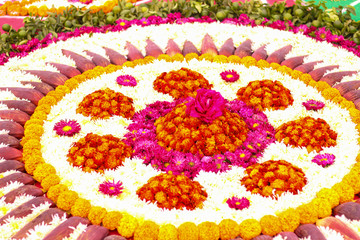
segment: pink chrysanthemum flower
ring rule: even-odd
[[[78,123],[74,120],[61,120],[60,122],[56,123],[53,129],[58,135],[63,136],[68,136],[70,137],[80,132],[81,128],[79,123]]]
[[[307,101],[302,103],[303,106],[308,110],[314,110],[316,111],[323,108],[326,105],[323,102],[314,100],[309,100]]]
[[[229,198],[226,202],[230,208],[233,208],[239,210],[245,209],[249,207],[250,206],[250,202],[247,198],[243,197],[242,198],[232,197],[233,198]]]
[[[100,192],[107,195],[112,196],[117,196],[121,194],[123,192],[124,188],[121,181],[119,181],[115,183],[114,180],[112,182],[108,181],[106,181],[99,185],[99,192]]]
[[[119,85],[128,86],[136,86],[137,84],[136,80],[133,76],[127,75],[120,75],[122,76],[118,76],[116,80]]]
[[[234,70],[227,70],[229,71],[225,71],[221,73],[220,74],[221,78],[227,82],[234,82],[238,80],[239,78],[239,74]]]
[[[311,161],[323,167],[326,167],[333,164],[335,161],[335,155],[327,153],[323,154],[320,154],[315,156]]]

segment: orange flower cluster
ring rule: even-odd
[[[245,186],[247,190],[252,192],[254,194],[258,193],[265,197],[274,197],[276,198],[286,191],[296,194],[304,187],[307,182],[304,172],[299,168],[286,161],[282,160],[277,161],[273,160],[270,160],[263,163],[257,163],[251,166],[246,169],[247,176],[241,179],[241,183]]]
[[[175,175],[162,173],[154,177],[150,178],[146,184],[140,188],[136,192],[140,199],[154,203],[156,202],[159,208],[170,209],[182,209],[193,210],[196,208],[201,208],[203,202],[207,199],[207,194],[199,182],[191,180],[187,176],[181,175]]]
[[[212,123],[207,123],[199,119],[187,115],[186,112],[187,105],[184,103],[177,106],[170,112],[163,117],[158,118],[155,123],[157,136],[158,144],[168,150],[175,150],[187,153],[189,152],[193,154],[200,153],[208,156],[212,156],[219,153],[223,154],[227,151],[234,152],[246,139],[247,133],[249,130],[243,120],[238,114],[232,113],[224,108],[223,115],[214,120]]]
[[[111,135],[100,136],[96,134],[90,133],[83,138],[82,138],[71,147],[67,156],[68,160],[73,166],[77,166],[81,167],[83,171],[88,172],[95,171],[103,173],[104,169],[113,169],[117,167],[122,165],[124,159],[130,157],[133,151],[131,147],[127,145],[118,138]]]
[[[211,89],[213,85],[209,83],[207,79],[205,79],[203,75],[197,72],[191,70],[187,68],[182,68],[176,71],[164,72],[158,76],[154,82],[154,89],[159,92],[166,94],[168,94],[174,98],[177,99],[184,97],[195,97],[197,90],[202,88],[207,89]]]
[[[290,104],[291,106],[294,101],[289,89],[285,88],[280,81],[264,80],[256,80],[258,81],[253,81],[249,83],[246,87],[240,88],[237,93],[238,99],[244,102],[249,106],[256,108],[261,111],[264,111],[265,109],[282,110],[286,109]]]
[[[104,90],[98,90],[86,96],[79,105],[76,112],[81,114],[85,116],[91,116],[92,119],[107,119],[114,115],[121,116],[129,119],[135,114],[135,110],[132,104],[133,103],[133,99],[122,94],[114,91],[108,88]]]
[[[331,147],[336,145],[337,133],[333,131],[325,120],[319,118],[315,119],[311,117],[306,117],[293,121],[287,122],[280,126],[276,131],[275,137],[277,141],[281,141],[288,145],[296,147],[307,147],[308,152],[315,151],[319,152],[325,147]]]

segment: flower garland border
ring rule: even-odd
[[[211,23],[217,21],[207,16],[204,16],[198,19],[191,17],[185,18],[179,12],[175,13],[170,13],[164,18],[157,16],[151,16],[147,18],[135,19],[130,21],[123,19],[118,19],[116,22],[117,25],[105,25],[101,27],[89,27],[85,26],[74,30],[73,32],[59,33],[57,37],[53,37],[50,32],[42,41],[35,38],[22,45],[12,44],[13,52],[0,54],[0,65],[4,65],[10,58],[27,56],[31,52],[41,48],[47,47],[50,43],[55,43],[59,41],[65,41],[70,38],[77,37],[86,34],[113,32],[117,32],[125,30],[134,25],[144,26],[166,24],[201,23]],[[337,47],[341,47],[355,54],[356,56],[360,57],[360,45],[357,45],[354,41],[346,40],[341,36],[335,35],[324,27],[318,28],[312,26],[302,25],[298,27],[294,25],[291,21],[284,21],[278,20],[268,25],[268,18],[259,24],[256,24],[256,21],[249,18],[248,14],[242,14],[237,18],[227,18],[222,21],[222,23],[255,27],[256,26],[270,27],[270,28],[297,33],[301,32],[306,36],[317,40],[318,41],[325,41],[330,43]]]
[[[23,159],[25,163],[25,168],[28,173],[34,175],[34,179],[41,183],[43,190],[47,193],[47,197],[54,201],[60,209],[71,212],[72,216],[86,217],[94,224],[102,225],[111,230],[117,230],[123,237],[141,239],[146,236],[153,236],[157,239],[173,239],[179,235],[179,239],[194,239],[194,234],[199,237],[207,235],[213,235],[214,239],[231,239],[239,235],[244,239],[251,239],[261,234],[275,235],[283,231],[294,231],[300,224],[315,223],[319,218],[323,218],[331,215],[332,209],[342,203],[352,201],[355,194],[360,193],[360,154],[356,157],[357,162],[345,177],[331,188],[323,188],[311,202],[300,206],[295,209],[291,208],[276,214],[278,216],[268,215],[263,216],[260,221],[253,219],[247,219],[239,224],[230,219],[224,219],[218,225],[212,222],[203,222],[197,226],[193,223],[189,222],[184,223],[177,228],[169,223],[160,227],[154,221],[144,221],[141,225],[136,218],[128,214],[122,214],[116,211],[108,212],[103,207],[92,206],[88,200],[80,198],[76,192],[70,190],[64,185],[60,183],[60,179],[52,165],[45,163],[42,157],[40,139],[44,131],[42,122],[46,120],[52,106],[56,104],[68,93],[75,89],[81,83],[105,73],[111,73],[126,67],[131,67],[152,62],[155,58],[148,56],[143,59],[139,59],[132,62],[126,62],[121,66],[110,65],[104,68],[98,66],[66,81],[64,85],[59,86],[40,100],[37,108],[25,125],[25,133],[21,143],[23,147]],[[269,63],[264,60],[257,61],[252,57],[224,56],[220,55],[214,56],[207,54],[199,55],[192,53],[185,55],[177,54],[173,57],[163,54],[156,59],[170,62],[195,59],[201,60],[205,59],[212,62],[242,64],[247,67],[254,66],[261,68],[271,68],[299,80],[303,81],[306,85],[316,88],[325,99],[338,103],[341,107],[348,110],[353,122],[357,125],[356,129],[360,130],[360,111],[356,109],[354,103],[347,100],[341,96],[338,90],[330,87],[327,83],[314,81],[310,75],[275,63]]]

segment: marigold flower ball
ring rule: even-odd
[[[64,95],[63,96],[68,93],[70,93],[70,90],[67,86],[63,85],[58,85],[60,86],[56,87],[55,92],[60,95]]]
[[[265,60],[261,59],[262,60],[257,61],[256,66],[262,69],[264,68],[268,68],[270,65],[270,63]]]
[[[33,119],[37,119],[43,121],[47,119],[47,114],[43,113],[45,112],[35,110],[35,111],[32,116],[31,118]]]
[[[342,100],[344,101],[340,102],[340,106],[345,109],[350,109],[355,107],[355,105],[352,101]],[[355,121],[354,120],[353,118],[353,122],[355,123],[359,123],[359,120]]]
[[[292,70],[290,75],[291,75],[292,78],[297,79],[301,79],[302,75],[305,75],[300,71],[296,70]]]
[[[74,191],[68,190],[70,191],[65,191],[61,193],[60,194],[57,200],[57,204],[58,208],[63,209],[61,210],[69,211],[74,204],[77,199],[79,198],[78,194]]]
[[[119,226],[121,218],[122,218],[122,214],[120,212],[116,211],[110,211],[112,212],[107,212],[105,216],[102,221],[103,226],[109,229],[110,230],[114,230]]]
[[[30,125],[29,124],[26,128],[25,126],[24,135],[27,136],[40,136],[44,133],[44,129],[42,125],[38,124],[34,124],[34,123]]]
[[[360,176],[358,172],[354,171],[350,171],[350,173],[344,176],[343,181],[345,183],[351,186],[354,190],[354,194],[356,194],[360,192]]]
[[[270,63],[270,67],[276,70],[277,69],[282,65],[277,64],[279,63],[272,62],[274,63]]]
[[[49,190],[49,188],[56,185],[60,183],[60,179],[58,175],[54,174],[51,174],[47,176],[42,180],[41,185],[44,191],[45,189],[45,191]]]
[[[106,209],[101,207],[95,206],[96,207],[91,207],[90,212],[89,210],[88,218],[93,225],[100,225],[102,221],[106,214]]]
[[[315,206],[318,213],[318,218],[324,218],[330,216],[332,213],[332,209],[330,204],[328,200],[321,198],[315,198],[312,202],[313,205]]]
[[[229,240],[235,238],[239,235],[239,224],[237,224],[234,220],[228,219],[224,219],[219,223],[220,237],[221,240]]]
[[[245,240],[249,240],[261,234],[261,227],[260,222],[254,219],[248,219],[239,224],[241,225],[239,226],[240,230],[240,236]]]
[[[34,175],[34,179],[39,182],[43,182],[41,181],[46,177],[51,174],[55,174],[56,172],[55,168],[51,165],[46,163],[42,164],[39,164],[36,168],[33,174]]]
[[[257,62],[256,59],[251,56],[246,56],[245,58],[244,56],[241,60],[241,63],[247,67],[254,65],[256,65]]]
[[[199,230],[197,226],[192,222],[185,222],[179,226],[178,229],[179,236],[179,240],[198,240],[199,238]]]
[[[339,195],[339,200],[340,204],[347,202],[349,202],[353,200],[355,195],[354,190],[351,186],[345,183],[341,182],[342,183],[338,183],[333,186],[332,189],[336,191]]]
[[[43,97],[43,98],[39,100],[38,105],[39,106],[46,104],[51,105],[55,105],[57,103],[57,99],[54,97],[50,95],[50,96]]]
[[[198,59],[199,55],[198,57],[198,54],[194,53],[189,53],[185,55],[185,57],[186,61],[190,61],[192,59]]]
[[[276,70],[279,72],[284,73],[288,75],[291,75],[292,71],[292,69],[284,65],[283,65]]]
[[[25,162],[24,166],[27,173],[32,175],[36,168],[38,164],[44,163],[44,161],[41,155],[35,154],[31,156],[26,156],[28,157],[24,158],[23,159]]]
[[[150,240],[157,240],[157,239],[159,232],[159,227],[155,222],[151,221],[145,221],[145,222],[136,229],[135,228],[134,236],[134,240],[141,240],[145,239]]]
[[[215,57],[214,55],[213,62],[220,63],[228,63],[228,58],[226,56],[222,55],[216,55]]]
[[[281,223],[279,218],[275,216],[271,215],[266,215],[261,218],[260,223],[262,231],[262,234],[267,235],[273,236],[281,232]]]
[[[318,81],[316,87],[317,90],[320,91],[325,91],[323,90],[327,89],[332,87],[327,83],[323,81]]]
[[[309,204],[304,204],[298,207],[297,210],[299,212],[300,218],[300,223],[303,224],[311,224],[315,223],[318,219],[318,212],[316,208],[317,207],[313,205],[315,204],[307,203]]]
[[[220,233],[219,226],[213,222],[211,222],[205,221],[207,222],[203,222],[198,225],[199,236],[199,240],[218,240],[220,236]]]
[[[173,56],[171,58],[172,61],[183,61],[185,59],[183,55],[179,53],[178,53]]]
[[[323,90],[321,93],[324,98],[330,100],[334,98],[334,97],[341,96],[340,92],[337,89],[333,88],[330,88]]]
[[[317,197],[328,201],[330,203],[331,207],[332,208],[333,208],[339,205],[339,201],[340,197],[338,193],[335,190],[327,188],[323,188],[317,193]]]
[[[52,201],[56,203],[60,194],[63,192],[68,190],[68,187],[62,184],[56,184],[58,185],[51,186],[48,191],[47,193],[47,197],[52,200]]]
[[[87,200],[82,198],[78,198],[75,202],[73,206],[71,208],[71,213],[74,217],[75,216],[86,218],[88,216],[91,206],[90,201]]]
[[[160,226],[158,240],[178,240],[178,232],[175,226],[171,224],[168,224]]]
[[[277,214],[279,218],[281,225],[282,231],[287,231],[292,232],[299,226],[300,222],[300,215],[295,209],[291,208],[290,208],[286,210],[278,214]]]
[[[43,125],[43,121],[42,121],[38,119],[31,119],[27,121],[26,122],[24,126],[24,128],[30,127],[29,126],[34,124],[37,125],[41,125],[41,126]]]
[[[137,229],[139,224],[136,218],[128,214],[124,215],[123,215],[117,228],[118,233],[122,236],[126,238],[129,238],[133,236],[135,231],[135,229]]]

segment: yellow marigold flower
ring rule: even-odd
[[[67,87],[71,90],[75,89],[79,84],[78,80],[74,78],[70,78],[72,79],[68,79],[65,83],[65,84],[63,85]]]
[[[188,53],[190,54],[186,54],[185,58],[187,62],[188,61],[192,59],[199,59],[199,56],[195,53]]]
[[[51,106],[47,104],[41,104],[43,105],[39,105],[36,109],[38,111],[40,111],[44,113],[49,114],[51,110]]]
[[[25,169],[27,173],[32,175],[36,168],[38,164],[44,163],[44,161],[42,157],[36,154],[32,155],[29,156],[25,158],[27,160],[23,159],[25,162]]]
[[[261,59],[258,61],[257,60],[256,66],[262,69],[264,68],[268,68],[270,67],[270,63],[265,60]]]
[[[349,171],[351,172],[344,176],[343,181],[345,183],[349,185],[354,189],[354,193],[356,194],[360,192],[360,176],[358,172],[356,171]]]
[[[43,121],[47,119],[47,114],[45,114],[45,113],[41,111],[36,111],[35,109],[35,111],[31,117],[31,119],[37,119]]]
[[[121,218],[122,218],[122,214],[120,212],[116,211],[110,211],[112,212],[107,212],[105,216],[102,221],[103,226],[109,229],[110,230],[114,230],[119,226]]]
[[[55,105],[57,103],[57,99],[55,97],[51,96],[46,96],[44,97],[38,102],[38,106],[45,105],[43,104],[51,105]]]
[[[59,184],[55,185],[49,188],[48,192],[47,193],[47,197],[52,200],[52,201],[56,203],[58,198],[61,193],[68,190],[68,187],[62,184]]]
[[[104,72],[109,73],[111,73],[119,70],[123,68],[123,66],[112,65],[108,65],[108,66],[104,68]]]
[[[201,55],[200,55],[198,59],[201,61],[202,60],[213,61],[214,57],[212,54],[206,53]]]
[[[153,62],[155,59],[155,57],[151,56],[147,56],[143,59],[143,63],[146,64]]]
[[[145,59],[136,59],[131,62],[135,65],[133,66],[142,65],[146,64],[147,63],[143,60]]]
[[[340,101],[340,106],[345,109],[350,109],[355,107],[355,104],[351,101],[347,101],[345,98],[341,103]],[[354,122],[357,123],[359,122]]]
[[[165,224],[167,225],[162,225],[159,230],[159,233],[158,240],[178,240],[178,232],[175,226],[171,224]]]
[[[30,139],[23,145],[24,151],[28,149],[31,151],[35,149],[40,150],[41,148],[41,144],[39,140],[35,139]],[[32,155],[32,152],[30,152],[30,155]],[[26,152],[25,154],[27,154]]]
[[[46,177],[51,174],[55,174],[56,172],[55,168],[51,165],[46,163],[42,164],[39,164],[36,168],[33,174],[34,175],[34,179],[40,182]]]
[[[232,55],[228,57],[228,62],[233,63],[241,63],[241,58],[235,55]]]
[[[190,222],[186,222],[182,224],[178,227],[179,240],[198,240],[199,236],[199,232],[198,228],[194,223]]]
[[[90,201],[87,200],[82,198],[78,198],[75,202],[73,206],[71,208],[71,213],[74,217],[75,216],[86,218],[88,216],[91,206]]]
[[[306,75],[300,71],[296,70],[292,70],[290,75],[291,75],[292,78],[296,79],[300,79],[306,83],[305,81],[301,79],[303,75]],[[305,79],[307,78],[305,77],[304,77]]]
[[[338,104],[342,102],[344,99],[343,97],[339,96],[336,97],[331,100],[331,101]]]
[[[338,193],[332,189],[327,188],[323,188],[317,193],[317,197],[328,201],[330,203],[331,207],[332,208],[337,206],[338,204],[339,206],[339,200],[340,198]]]
[[[157,240],[157,239],[159,232],[159,227],[155,222],[151,221],[146,221],[136,229],[135,230],[134,236],[134,240],[141,240],[145,239],[150,240]]]
[[[308,204],[304,204],[298,207],[297,210],[299,212],[300,218],[300,223],[303,224],[310,224],[315,223],[318,219],[318,214],[317,210],[313,204],[309,203]]]
[[[322,91],[326,89],[331,88],[331,86],[327,83],[323,81],[318,81],[316,87],[316,88],[318,91]]]
[[[273,236],[281,232],[281,223],[279,218],[275,216],[271,215],[266,215],[261,218],[260,223],[262,231],[263,234]]]
[[[245,240],[249,240],[261,234],[261,227],[260,222],[254,219],[247,219],[241,223],[239,227],[240,231],[240,236]]]
[[[55,101],[60,101],[63,97],[63,95],[59,94],[60,93],[55,91],[55,90],[51,91],[46,95],[46,98],[51,97],[55,98],[57,100]]]
[[[48,191],[50,187],[54,186],[60,183],[60,179],[58,175],[54,174],[51,174],[47,176],[42,180],[41,185],[44,191]]]
[[[281,65],[280,65],[277,63],[273,63],[275,62],[271,63],[270,62],[270,67],[274,69],[278,69]]]
[[[330,100],[337,96],[341,96],[340,92],[337,89],[333,88],[328,88],[321,92],[322,96],[326,99]]]
[[[70,93],[70,89],[66,86],[62,85],[58,85],[60,86],[56,87],[55,91],[58,95],[62,95],[63,96],[68,93]]]
[[[332,214],[332,210],[331,205],[328,200],[321,198],[315,198],[312,202],[312,204],[316,207],[318,214],[318,218],[324,218],[330,216]]]
[[[239,224],[237,224],[234,220],[228,219],[224,219],[219,223],[220,237],[221,240],[228,240],[236,238],[239,234]]]
[[[26,122],[24,126],[24,128],[30,127],[29,126],[34,124],[42,126],[43,125],[43,121],[42,121],[38,119],[31,119],[27,121]]]
[[[213,62],[220,63],[228,63],[228,58],[226,56],[222,55],[217,55],[213,58]]]
[[[131,238],[134,234],[136,228],[137,230],[137,228],[139,224],[136,218],[128,214],[126,214],[121,218],[120,223],[117,228],[118,233],[122,236],[126,238]]]
[[[278,214],[277,214],[281,223],[282,231],[288,231],[292,232],[299,226],[300,222],[300,216],[298,212],[294,209],[292,208],[290,208],[286,210]]]
[[[133,62],[129,61],[126,62],[121,66],[126,67],[134,67],[135,66]]]
[[[338,193],[340,198],[339,199],[340,204],[347,202],[349,202],[353,200],[354,198],[354,189],[349,185],[345,183],[342,182],[340,183],[335,184],[332,188],[334,190]]]
[[[88,218],[93,225],[100,225],[102,221],[106,214],[106,209],[101,207],[95,206],[96,207],[91,207],[90,212],[89,210]]]
[[[316,81],[312,80],[311,80],[306,84],[309,84],[307,85],[316,89],[317,83]]]
[[[284,65],[282,67],[281,65],[278,69],[277,67],[277,71],[278,71],[285,74],[290,75],[291,75],[292,69]]]
[[[179,53],[178,53],[173,56],[171,58],[172,61],[183,61],[185,59],[183,55]]]
[[[198,225],[199,236],[199,240],[218,240],[220,236],[219,226],[213,222],[211,222],[205,221],[207,222],[202,222],[202,223]]]
[[[69,190],[70,191],[65,191],[60,194],[57,201],[57,207],[63,210],[68,211],[69,211],[74,204],[75,202],[79,197],[77,193],[73,191]]]
[[[351,117],[360,117],[360,111],[354,107],[352,108],[351,108],[348,110],[350,114]],[[29,122],[28,120],[27,122]],[[26,127],[26,124],[25,125]]]

